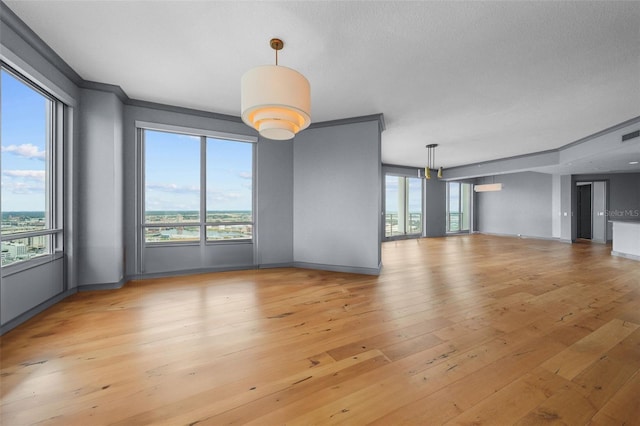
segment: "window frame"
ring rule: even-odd
[[[472,211],[473,207],[472,190],[472,184],[467,182],[455,181],[448,181],[446,187],[446,234],[466,234],[471,233],[472,223]],[[450,207],[451,195],[450,197],[451,189],[451,185],[456,184],[458,188],[458,206],[457,204],[458,212],[458,230],[451,230],[451,211]],[[467,196],[468,211],[463,211],[465,190],[463,190],[463,184],[466,188]],[[462,230],[463,220],[465,217],[468,222],[468,227]]]
[[[139,156],[137,164],[139,181],[138,190],[138,201],[139,211],[137,223],[140,248],[198,246],[211,246],[229,244],[253,244],[256,237],[256,184],[256,147],[258,138],[253,136],[157,123],[136,120],[135,124],[137,145]],[[176,222],[163,222],[150,224],[146,222],[146,176],[145,134],[147,130],[190,136],[200,137],[200,155],[199,221],[180,222],[180,226],[190,226],[199,228],[199,235],[198,240],[157,242],[147,242],[145,236],[145,230],[149,228],[176,227]],[[251,152],[252,191],[251,198],[251,221],[233,222],[207,222],[207,166],[206,147],[208,138],[224,140],[241,143],[250,143],[252,147]],[[207,239],[206,231],[209,226],[221,226],[250,225],[252,229],[251,238],[214,240]]]
[[[390,173],[384,173],[384,221],[383,239],[388,240],[414,238],[418,238],[423,235],[425,226],[424,213],[425,190],[424,179],[413,176],[407,176],[402,174]],[[389,214],[387,210],[387,200],[388,196],[387,189],[387,178],[389,177],[401,179],[405,182],[401,185],[403,188],[402,194],[403,202],[404,215],[403,219],[405,232],[399,233],[387,235],[387,222]],[[415,232],[410,232],[406,230],[411,228],[411,212],[409,207],[410,201],[410,180],[415,180],[420,181],[420,228]],[[398,211],[398,227],[400,224],[400,216]],[[394,227],[391,224],[391,229]]]
[[[43,236],[47,237],[49,249],[47,253],[28,259],[16,261],[5,265],[0,265],[2,277],[6,277],[25,270],[57,260],[64,256],[64,243],[65,239],[64,230],[64,151],[66,131],[69,116],[68,109],[70,107],[49,91],[4,61],[0,59],[0,69],[39,94],[47,100],[46,122],[46,130],[47,138],[46,142],[45,191],[45,229],[29,231],[0,235],[0,242],[10,241]]]

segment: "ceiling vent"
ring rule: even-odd
[[[636,131],[623,135],[622,136],[622,142],[624,142],[626,141],[640,136],[640,130],[636,130]]]

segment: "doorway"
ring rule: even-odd
[[[585,184],[578,184],[577,191],[577,238],[584,239],[592,239],[592,186],[590,182]]]
[[[590,182],[577,182],[576,211],[576,238],[581,239],[587,239],[599,243],[606,243],[608,238],[608,233],[606,215],[606,211],[608,203],[607,198],[607,181],[592,181]]]

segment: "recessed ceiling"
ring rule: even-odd
[[[277,36],[286,42],[278,63],[298,70],[311,81],[313,122],[384,113],[387,129],[383,134],[382,157],[385,163],[420,167],[426,163],[426,144],[438,143],[437,166],[451,167],[557,148],[640,115],[640,2],[415,2],[397,1],[375,2],[319,1],[315,2],[149,1],[47,1],[4,1],[8,6],[85,80],[119,85],[131,98],[240,116],[240,76],[253,66],[275,63],[269,40]]]

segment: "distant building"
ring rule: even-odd
[[[2,260],[11,260],[15,259],[26,258],[28,253],[28,248],[25,244],[9,242],[10,243],[2,243]]]

